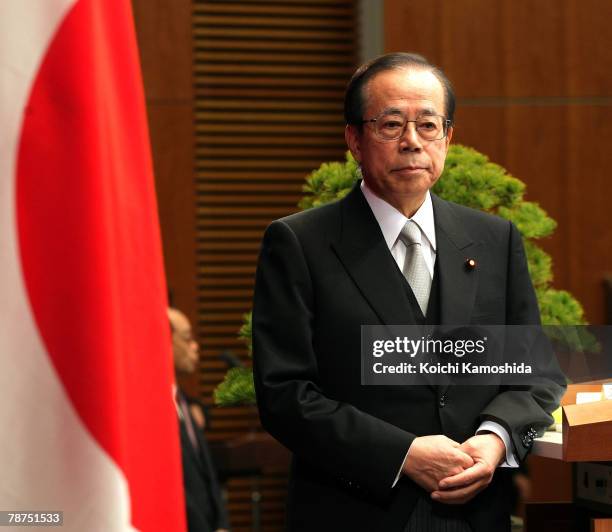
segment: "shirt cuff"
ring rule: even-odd
[[[410,448],[407,451],[403,461],[401,465],[393,483],[391,487],[394,488],[396,485],[401,476],[406,458],[407,458]]]
[[[498,466],[500,467],[508,467],[515,468],[520,467],[514,453],[514,448],[507,430],[498,423],[491,421],[483,421],[476,432],[477,435],[483,432],[492,432],[501,438],[505,446],[506,452],[506,460]]]

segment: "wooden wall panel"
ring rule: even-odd
[[[612,3],[606,0],[567,0],[563,4],[565,9],[567,41],[572,44],[567,49],[567,87],[570,95],[580,97],[588,96],[607,98],[609,106],[611,79],[610,69],[612,65],[611,53],[609,44],[610,18],[612,14]]]
[[[567,285],[576,292],[584,303],[594,323],[604,323],[603,318],[605,314],[604,277],[612,272],[612,224],[611,220],[612,186],[611,172],[612,164],[612,152],[608,145],[612,135],[612,103],[607,105],[591,105],[571,106],[569,110],[567,162],[568,170],[567,190],[568,220],[568,237],[571,247],[565,261],[561,258],[557,258],[557,262],[566,262],[569,273],[569,281]],[[569,132],[573,132],[570,140]]]
[[[195,198],[193,182],[193,131],[191,5],[190,0],[175,0],[171,3],[160,0],[132,0],[143,74],[151,140],[166,273],[168,285],[173,294],[173,304],[183,310],[192,320],[195,316]],[[184,383],[193,392],[195,379]]]
[[[604,324],[603,278],[612,271],[612,228],[606,217],[612,195],[612,181],[607,176],[612,165],[612,151],[608,149],[612,111],[612,49],[607,42],[608,22],[612,16],[612,3],[605,0],[466,0],[419,2],[408,0],[385,0],[385,51],[417,51],[442,67],[454,84],[458,98],[457,124],[454,141],[475,147],[527,183],[527,198],[539,202],[559,223],[557,233],[541,243],[553,256],[556,287],[570,290],[584,304],[589,321]]]
[[[566,157],[568,140],[565,134],[568,124],[568,107],[562,106],[519,105],[505,107],[507,117],[504,156],[509,163],[507,168],[517,177],[527,182],[527,197],[540,203],[559,224],[555,232],[550,238],[540,240],[542,247],[553,256],[555,280],[555,285],[559,287],[568,287],[570,282],[570,273],[567,264],[567,259],[573,251],[572,243],[569,239],[570,224],[567,216],[568,208],[568,190],[570,175]],[[540,124],[536,129],[532,124]]]
[[[146,94],[149,105],[155,105],[163,103],[191,103],[192,95],[192,47],[191,24],[191,0],[174,0],[170,2],[163,0],[132,0]]]

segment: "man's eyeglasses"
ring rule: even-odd
[[[399,139],[405,134],[409,122],[413,122],[417,133],[423,140],[430,141],[443,139],[447,135],[448,129],[451,125],[451,120],[439,115],[425,115],[418,117],[414,120],[408,120],[402,114],[394,112],[385,112],[375,118],[361,121],[364,123],[373,123],[376,135],[383,141],[391,141]]]

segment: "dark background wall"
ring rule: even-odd
[[[133,0],[133,6],[146,98],[153,157],[166,272],[168,284],[172,291],[174,305],[182,309],[191,317],[195,313],[195,251],[194,174],[193,81],[191,19],[191,2],[187,0]]]

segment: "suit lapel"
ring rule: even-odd
[[[469,323],[474,304],[478,279],[478,267],[470,270],[467,266],[467,259],[474,259],[478,266],[481,256],[481,249],[480,244],[475,242],[465,233],[461,223],[457,218],[447,203],[432,194],[436,229],[437,251],[437,259],[439,263],[441,314],[441,324],[448,325],[465,324]]]
[[[482,250],[480,243],[474,241],[465,231],[460,221],[453,212],[449,204],[432,194],[436,230],[437,252],[437,259],[439,267],[440,311],[441,325],[462,325],[469,324],[474,306],[478,280],[478,266],[481,262]],[[476,263],[476,268],[471,269],[466,266],[469,259],[474,259]],[[439,394],[443,395],[449,386],[439,386]]]
[[[349,274],[382,323],[387,325],[415,323],[396,264],[387,246],[377,221],[360,189],[360,181],[342,202],[342,228],[339,240],[331,245]]]

